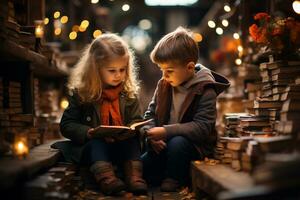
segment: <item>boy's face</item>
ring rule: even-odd
[[[167,81],[170,85],[174,87],[178,86],[184,82],[190,79],[194,74],[194,69],[195,65],[194,62],[189,62],[189,63],[185,65],[174,62],[167,62],[165,63],[158,63],[159,66],[162,72],[163,79]]]
[[[105,87],[110,86],[116,86],[120,84],[121,82],[125,81],[126,76],[126,72],[128,64],[128,56],[123,56],[125,57],[119,57],[114,59],[110,62],[104,66],[103,65],[100,69],[100,74],[103,86]]]

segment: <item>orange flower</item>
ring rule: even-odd
[[[257,13],[254,17],[255,20],[259,20],[263,19],[267,21],[270,21],[270,17],[267,13],[261,12],[262,13]]]
[[[250,25],[249,31],[251,36],[255,42],[259,43],[263,43],[267,42],[267,40],[265,36],[266,32],[266,29],[264,28],[257,28],[259,27],[255,24],[254,23],[251,27]]]

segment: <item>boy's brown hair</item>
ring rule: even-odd
[[[189,62],[197,62],[199,52],[197,43],[194,40],[192,36],[192,32],[182,27],[178,27],[175,31],[169,33],[162,38],[160,40],[155,46],[150,55],[151,61],[157,64],[158,63],[173,62],[178,62],[181,64],[186,64]]]

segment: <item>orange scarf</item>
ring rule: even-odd
[[[123,89],[123,85],[121,83],[119,86],[111,88],[105,89],[103,89],[101,98],[100,102],[100,106],[101,124],[104,125],[123,125],[122,117],[120,113],[119,102],[119,95],[120,93]]]

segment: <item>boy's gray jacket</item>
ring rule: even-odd
[[[66,141],[54,144],[53,147],[62,150],[63,153],[67,161],[79,161],[84,144],[88,141],[87,134],[88,129],[99,126],[100,124],[100,113],[99,102],[81,104],[77,92],[72,92],[69,97],[69,107],[65,110],[60,123],[60,129],[63,136],[71,140],[72,141]],[[129,125],[134,122],[142,119],[141,112],[137,98],[129,98],[126,94],[122,92],[119,98],[120,111],[124,125]]]
[[[170,118],[170,114],[172,103],[172,86],[162,78],[158,83],[153,97],[144,116],[145,119],[151,118],[155,118],[155,126],[164,126],[167,132],[167,140],[174,136],[183,136],[189,140],[196,147],[202,158],[213,156],[217,135],[215,128],[216,114],[216,97],[227,88],[230,86],[229,81],[221,75],[211,71],[211,73],[215,80],[207,80],[201,81],[194,85],[185,99],[181,107],[179,119],[179,123],[172,124],[168,124]],[[197,65],[195,70],[198,71],[204,66]]]

